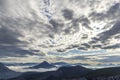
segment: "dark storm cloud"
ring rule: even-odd
[[[21,42],[21,41],[17,39],[20,35],[21,36],[20,34],[11,30],[4,26],[1,26],[0,31],[0,44],[16,44]]]
[[[89,16],[89,17],[84,15],[84,14],[78,17],[76,17],[74,10],[68,9],[61,10],[63,18],[63,16],[65,20],[62,21],[62,20],[58,15],[56,19],[52,19],[47,23],[42,22],[42,19],[39,19],[38,16],[35,11],[30,11],[30,13],[35,20],[36,21],[29,20],[29,18],[17,19],[16,18],[13,22],[12,19],[6,19],[5,22],[7,24],[11,27],[17,26],[20,28],[25,28],[27,34],[24,34],[26,39],[26,37],[29,33],[29,32],[36,33],[30,36],[34,36],[35,38],[31,38],[30,40],[27,41],[27,39],[26,42],[31,45],[34,45],[34,42],[33,44],[30,42],[35,41],[36,38],[40,40],[42,37],[40,36],[46,37],[46,34],[48,39],[50,38],[55,38],[55,35],[72,35],[80,31],[81,27],[84,27],[92,32],[92,30],[94,31],[90,26],[90,25],[93,19],[93,23],[96,19],[99,20],[100,20],[104,22],[104,19],[111,19],[110,17],[114,18],[116,15],[118,18],[120,9],[119,6],[119,4],[117,3],[110,7],[110,8],[107,12],[103,13],[92,12]],[[74,45],[75,44],[71,45],[64,49],[56,49],[57,52],[64,52],[70,49],[72,49],[76,48],[82,50],[86,50],[90,49],[99,48],[103,49],[110,48],[111,50],[111,46],[103,47],[105,42],[109,39],[115,35],[119,33],[120,30],[119,25],[120,27],[120,22],[117,22],[112,28],[100,34],[89,42],[87,43],[85,43]],[[0,43],[3,44],[9,44],[13,45],[22,44],[22,42],[18,39],[21,35],[16,31],[16,32],[11,30],[8,28],[9,26],[5,27],[7,26],[2,25],[2,28],[0,28]],[[32,54],[31,52],[39,53],[39,50],[34,50],[30,51],[30,53],[26,51],[18,46],[15,47],[12,47],[15,49],[10,49],[11,52],[14,51],[15,51],[15,55],[21,55]],[[48,45],[50,44],[46,42],[45,44],[38,44],[38,47],[43,48],[52,48],[52,47],[56,48],[56,46],[52,45]],[[81,38],[85,40],[87,40],[88,36],[89,38],[89,34],[85,33],[83,34],[79,34],[84,36]],[[0,0],[0,4],[3,5],[4,0]],[[99,45],[97,43],[99,42],[103,42],[103,44]],[[13,53],[5,53],[10,55],[13,55]],[[112,48],[116,47],[117,48],[119,46],[112,46]],[[49,2],[46,2],[44,3],[49,5]],[[0,7],[0,10],[5,10]],[[17,51],[21,52],[17,54]],[[22,51],[23,50],[23,53],[21,53]],[[23,12],[19,13],[22,14],[22,13]],[[81,25],[81,26],[79,25],[80,23]],[[11,10],[10,12],[12,12]],[[40,22],[41,20],[41,24]],[[27,18],[27,15],[26,16]],[[37,33],[39,34],[36,34]],[[48,37],[49,35],[49,38]]]
[[[85,46],[79,49],[81,49],[85,50],[89,49],[93,49],[100,48],[101,49],[103,45],[101,44],[97,44],[97,41],[89,41],[91,42],[81,44],[81,46]]]
[[[89,15],[89,18],[90,16],[93,21],[98,20],[104,20],[105,18],[105,13],[101,13],[93,12]]]
[[[109,45],[108,43],[110,42],[108,40],[104,40],[105,41],[103,42],[104,41],[100,39],[99,40],[94,42],[95,41],[91,41],[90,44],[92,49],[98,48],[103,49],[116,49],[120,48],[120,44],[115,44]],[[102,41],[103,43],[102,44],[97,44],[98,41]]]
[[[0,57],[23,57],[27,55],[34,55],[32,52],[21,47],[24,43],[24,46],[26,43],[27,45],[27,43],[20,40],[19,41],[19,37],[23,37],[23,35],[17,31],[13,30],[13,26],[17,26],[15,25],[19,26],[16,22],[12,21],[12,18],[11,21],[8,17],[8,19],[2,19],[2,21],[0,25]]]
[[[65,31],[65,34],[73,34],[77,32],[79,32],[80,28],[79,30],[79,22],[75,19],[73,19],[70,23],[66,24],[67,28],[63,31]]]
[[[17,46],[0,46],[0,57],[25,57],[27,55],[35,55],[33,53],[27,50],[25,50],[21,48],[20,48]]]
[[[79,47],[76,49],[83,50],[89,50],[87,48],[83,47]]]
[[[119,35],[118,34],[120,34],[120,21],[119,21],[119,16],[120,16],[120,3],[117,3],[113,5],[112,7],[109,9],[109,11],[107,12],[107,17],[112,18],[112,19],[116,19],[116,23],[113,25],[113,27],[109,30],[103,33],[103,36],[105,35],[105,37],[100,37],[103,38],[103,40],[110,39],[111,37],[114,37],[115,39],[119,39],[119,37],[118,37]],[[119,44],[111,45],[111,46],[104,47],[105,49],[109,49],[110,48],[111,49],[119,48]],[[105,37],[107,37],[105,38]]]
[[[52,38],[55,34],[62,34],[66,35],[73,34],[79,31],[79,26],[78,22],[77,22],[73,20],[69,23],[66,24],[62,21],[52,19],[52,20],[49,21],[49,22],[51,25],[52,26],[48,27],[50,32],[52,33],[48,34],[50,35],[48,36]],[[47,31],[46,33],[48,33]],[[54,35],[51,35],[52,34]]]
[[[115,3],[117,4],[112,5],[108,11],[107,12],[106,16],[112,19],[116,17],[116,18],[120,16],[120,3]]]
[[[118,44],[109,45],[110,40],[111,38],[115,38],[116,35],[120,34],[120,21],[116,21],[116,23],[114,23],[114,25],[112,27],[105,31],[99,34],[95,37],[90,40],[92,41],[90,41],[86,44],[91,45],[92,50],[93,49],[97,48],[104,49],[115,49],[120,48],[120,45]],[[100,42],[101,42],[101,44],[96,44]]]
[[[100,38],[99,39],[104,42],[105,41],[111,37],[115,35],[120,33],[120,21],[116,22],[113,26],[113,27],[106,31],[100,34]]]
[[[118,35],[113,38],[117,39],[120,39],[120,35]]]
[[[92,45],[92,47],[93,49],[98,48],[102,48],[102,45],[101,45],[95,44],[97,45]]]
[[[71,45],[67,47],[66,46],[65,51],[72,49],[78,48],[80,46],[78,45]]]
[[[67,20],[72,20],[73,18],[74,12],[72,10],[68,9],[63,9],[65,10],[62,10],[64,18]]]
[[[87,43],[82,43],[84,44],[80,44],[87,48],[88,48],[92,47]]]
[[[90,44],[94,44],[98,42],[99,40],[100,42],[100,39],[95,37],[94,38],[93,37],[91,41],[89,41]]]
[[[88,16],[92,18],[92,20],[95,20],[93,21],[98,20],[110,19],[114,19],[117,18],[115,19],[119,18],[120,14],[120,3],[116,3],[112,5],[106,12],[101,13],[95,12],[93,12]]]
[[[80,28],[79,24],[80,24],[84,27],[90,30],[91,30],[93,29],[89,26],[90,24],[90,20],[85,16],[81,16],[77,18],[72,17],[75,15],[73,11],[69,9],[65,9],[61,11],[63,15],[63,16],[67,22],[67,20],[71,20],[69,21],[71,22],[65,23],[65,21],[61,21],[63,20],[56,18],[58,19],[52,19],[49,21],[50,25],[48,25],[47,30],[46,28],[45,35],[47,33],[50,38],[54,38],[55,33],[56,34],[61,35],[59,34],[66,35],[70,35],[76,33],[80,31]],[[87,38],[89,36],[83,36]]]
[[[65,49],[71,49],[79,47],[79,45],[70,45],[70,46]]]
[[[114,45],[103,47],[101,48],[103,49],[113,49],[120,48],[120,44],[116,44]]]
[[[92,44],[88,42],[88,43],[77,44],[75,45],[71,45],[65,49],[67,50],[76,48],[75,49],[83,50],[87,50],[91,48],[93,49],[97,48],[101,48],[103,46],[101,45],[95,44],[97,43]]]
[[[79,20],[79,21],[82,25],[83,26],[88,29],[91,30],[93,29],[88,25],[90,24],[90,20],[86,17],[85,16],[81,16]]]
[[[87,18],[89,17],[87,17],[83,15],[77,18],[73,18],[71,23],[73,23],[73,28],[76,24],[77,27],[79,23],[80,24],[84,27],[90,30],[92,30],[92,28],[88,25],[90,24],[90,20]]]
[[[83,39],[87,39],[88,38],[88,34],[83,34],[81,38]]]
[[[58,49],[55,51],[60,52],[65,52],[67,50],[63,49]]]
[[[73,11],[74,10],[66,9],[65,9],[61,11],[63,15],[63,16],[66,20],[66,21],[69,20],[71,21],[68,23],[64,23],[66,22],[61,20],[62,19],[51,19],[49,22],[50,24],[48,28],[50,30],[45,32],[48,33],[49,37],[54,38],[55,33],[56,34],[69,35],[70,35],[80,31],[80,27],[79,24],[80,24],[86,28],[92,30],[92,28],[88,25],[90,25],[90,21],[87,17],[83,16],[77,17],[79,18],[74,18],[73,16],[75,15]]]
[[[52,26],[51,30],[55,32],[56,33],[60,33],[62,29],[63,26],[64,28],[64,24],[59,22],[55,20],[50,20],[50,23]]]
[[[117,12],[118,10],[119,8],[120,10],[120,3],[117,3],[112,6],[110,8],[108,12],[109,13],[113,14]]]

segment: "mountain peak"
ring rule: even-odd
[[[47,61],[43,61],[41,64],[49,64]]]
[[[7,80],[8,78],[12,78],[16,77],[22,73],[11,70],[2,63],[0,63],[0,80]]]
[[[50,65],[47,61],[43,61],[43,62],[39,64],[32,67],[30,67],[36,69],[41,68],[54,68],[55,66],[51,64]]]
[[[2,63],[0,63],[0,67],[3,67],[5,65]]]
[[[2,63],[0,63],[0,72],[9,71],[11,71]]]

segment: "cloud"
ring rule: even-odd
[[[53,31],[55,33],[60,34],[62,30],[62,27],[64,27],[64,23],[60,23],[59,21],[54,20],[50,20],[50,24],[52,25],[52,28],[50,28],[50,31]]]
[[[65,10],[62,10],[64,18],[68,20],[72,20],[73,18],[73,14],[74,14],[72,10],[67,9],[63,9]]]
[[[92,45],[92,47],[93,49],[98,48],[102,48],[102,45],[100,44],[95,44],[97,45]]]
[[[83,56],[73,56],[68,58],[64,57],[56,57],[57,62],[58,61],[61,60],[65,61],[69,61],[73,60],[77,62],[76,63],[79,61],[86,61],[90,59]]]
[[[105,16],[105,14],[103,13],[92,12],[89,16],[92,17],[93,20],[104,20]]]
[[[21,35],[17,32],[15,32],[6,27],[1,25],[0,32],[0,44],[12,44],[13,45],[21,42],[18,38],[19,36],[23,36]]]
[[[120,13],[119,9],[120,11],[120,3],[116,3],[114,4],[113,4],[107,12],[106,16],[110,18],[114,18],[117,17],[115,18],[119,17]]]
[[[115,35],[120,33],[120,27],[119,29],[120,23],[119,21],[117,22],[113,25],[113,27],[106,31],[100,34],[101,35],[100,38],[103,42],[104,41],[110,38]]]
[[[116,45],[111,45],[103,47],[101,48],[104,49],[113,49],[120,48],[120,44],[114,44]]]
[[[45,2],[39,2],[39,0],[33,1],[35,0],[25,1],[21,0],[5,1],[1,0],[3,4],[1,5],[0,12],[0,19],[1,23],[0,34],[0,43],[3,45],[8,45],[5,47],[9,49],[8,46],[14,45],[16,46],[11,48],[13,49],[8,50],[8,52],[5,52],[5,55],[15,56],[24,55],[33,55],[40,54],[44,56],[49,55],[49,52],[67,52],[70,50],[76,49],[80,50],[84,50],[89,52],[89,50],[104,49],[112,49],[119,48],[119,41],[115,41],[119,39],[119,37],[116,39],[115,37],[119,35],[120,31],[120,27],[119,29],[120,23],[119,18],[117,18],[119,15],[119,3],[114,2],[114,0],[106,1],[103,0],[98,2],[93,0],[92,2],[87,0],[87,1],[81,1],[71,0],[73,1],[68,0],[54,1],[52,3],[52,0],[47,3]],[[50,17],[49,19],[46,15],[48,11]],[[44,3],[44,5],[48,4],[47,6],[43,6]],[[111,40],[114,39],[114,42]],[[9,51],[12,53],[8,53]]]
[[[84,56],[74,56],[68,59],[73,60],[89,60],[89,58],[87,58]]]
[[[117,62],[115,63],[120,62],[120,56],[108,56],[104,59],[100,60],[97,61],[104,63],[109,62],[109,63],[112,62]]]
[[[0,48],[0,56],[1,58],[6,57],[24,57],[28,55],[36,55],[34,54],[33,53],[33,52],[24,48],[27,43],[28,42],[22,41],[18,38],[23,37],[23,36],[19,31],[15,31],[13,27],[17,25],[17,23],[15,24],[11,24],[13,23],[11,18],[11,20],[10,21],[8,17],[8,19],[4,19],[0,24],[1,24],[0,27],[0,45],[1,43]]]
[[[53,31],[50,33],[54,33],[52,35],[58,34],[59,35],[64,35],[62,36],[67,35],[73,34],[79,32],[80,28],[79,30],[79,20],[77,19],[73,19],[68,23],[66,23],[66,21],[59,19],[61,20],[57,19],[52,19],[48,22],[51,24],[51,27],[49,27],[49,31]]]
[[[14,57],[19,57],[27,55],[32,55],[33,53],[29,51],[22,48],[21,47],[19,44],[23,44],[25,42],[20,41],[19,38],[19,37],[23,37],[22,36],[19,32],[13,31],[15,30],[10,29],[10,24],[9,27],[4,25],[3,26],[1,22],[0,33],[0,45],[1,43],[0,48],[0,57],[11,57],[9,56]]]
[[[83,27],[87,28],[87,29],[91,30],[93,29],[89,26],[90,24],[90,19],[89,21],[88,17],[84,16],[81,16],[80,19],[81,20],[79,20]]]
[[[19,46],[0,46],[0,56],[1,58],[8,57],[24,57],[28,55],[34,55],[32,52],[18,47]]]

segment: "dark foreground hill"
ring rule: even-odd
[[[94,70],[91,72],[85,75],[86,78],[90,80],[99,78],[112,78],[110,77],[114,78],[110,80],[120,80],[120,67],[112,67],[110,68],[105,68]],[[119,76],[119,79],[114,79],[116,76],[118,78]],[[99,79],[99,80],[100,80],[101,79]],[[107,80],[108,79],[106,79],[106,80]]]
[[[60,68],[56,71],[42,72],[44,73],[36,72],[29,72],[25,73],[18,77],[10,79],[6,79],[9,80],[120,80],[120,67],[103,68],[101,69],[93,70],[80,66],[68,66],[66,67],[62,67]]]
[[[72,66],[70,67],[62,67],[60,68],[56,71],[42,72],[44,73],[36,72],[29,72],[25,73],[20,76],[15,78],[9,79],[7,80],[48,80],[50,76],[51,77],[52,76],[60,78],[60,79],[65,78],[72,78],[81,77],[88,73],[89,72],[93,70],[89,69],[79,66]]]

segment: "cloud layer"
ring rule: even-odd
[[[120,49],[120,16],[120,0],[111,0],[107,1],[103,0],[78,0],[26,0],[11,0],[13,1],[5,0],[0,0],[0,45],[0,55],[1,57],[5,56],[10,57],[16,57],[32,55],[47,56],[47,58],[52,55],[49,54],[50,52],[61,53],[65,54],[70,51],[75,49],[78,50],[90,51],[93,50],[112,50],[114,49],[115,51]],[[72,60],[82,59],[89,59],[79,56],[75,56],[70,58]],[[58,59],[64,57],[64,55],[61,57],[57,57]],[[65,60],[69,59],[69,58],[65,59]]]

